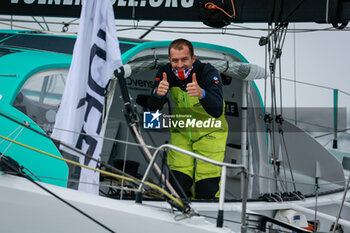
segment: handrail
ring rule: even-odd
[[[208,163],[218,166],[222,167],[221,173],[220,186],[219,208],[218,212],[217,223],[217,227],[223,227],[223,216],[224,204],[225,194],[226,178],[226,174],[227,168],[236,169],[238,168],[241,169],[243,174],[247,173],[245,166],[242,164],[231,164],[214,160],[184,149],[170,144],[163,144],[157,148],[153,155],[152,159],[149,164],[146,170],[139,186],[136,200],[137,204],[142,202],[142,197],[141,199],[143,185],[147,178],[151,170],[160,151],[166,148],[174,150],[182,153],[194,158],[199,159]],[[242,210],[242,215],[244,212]]]

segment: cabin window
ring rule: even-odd
[[[55,69],[43,71],[37,73],[31,76],[25,83],[21,89],[15,100],[14,105],[16,108],[28,116],[38,124],[42,129],[48,133],[52,133],[52,128],[54,124],[56,115],[62,96],[64,89],[65,84],[68,73],[68,68],[63,69]]]

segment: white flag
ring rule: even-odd
[[[104,90],[114,70],[122,65],[119,43],[117,38],[113,8],[110,0],[89,0],[83,2],[79,28],[77,39],[74,48],[73,57],[66,84],[60,108],[57,114],[54,131],[52,137],[70,145],[90,155],[99,160],[102,149],[103,140],[95,136],[104,136],[105,126],[102,121],[102,114],[105,101]],[[92,193],[98,194],[99,186],[99,173],[83,168],[82,168],[80,177],[79,190]],[[80,155],[80,163],[96,168],[97,163]],[[75,134],[67,131],[83,132],[83,134]],[[69,149],[60,147],[62,149],[72,153]],[[63,131],[59,129],[69,130]]]

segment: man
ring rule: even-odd
[[[223,162],[228,130],[228,126],[224,114],[224,104],[221,78],[219,73],[212,65],[201,63],[194,54],[193,49],[193,45],[188,41],[184,39],[177,39],[170,44],[169,49],[169,59],[170,63],[160,68],[156,76],[154,89],[151,96],[148,100],[148,105],[151,110],[161,109],[166,99],[165,97],[170,89],[172,99],[175,104],[173,122],[181,120],[187,122],[187,120],[192,123],[184,127],[172,127],[170,143],[182,148],[221,162]],[[209,199],[218,197],[221,168],[200,160],[198,160],[173,150],[168,150],[168,163],[171,170],[185,192],[187,196],[191,196],[191,188],[194,181],[195,183],[195,198],[200,199]],[[205,124],[194,125],[194,123],[200,121],[209,123],[216,122],[208,127],[204,127]],[[171,176],[170,181],[179,194],[181,195]],[[189,119],[185,119],[181,117],[188,117]]]

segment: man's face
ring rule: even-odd
[[[190,53],[189,48],[186,46],[182,46],[184,47],[180,50],[179,50],[172,48],[170,50],[170,55],[169,60],[173,69],[180,70],[190,69],[195,61],[196,57],[195,55],[191,56]]]

